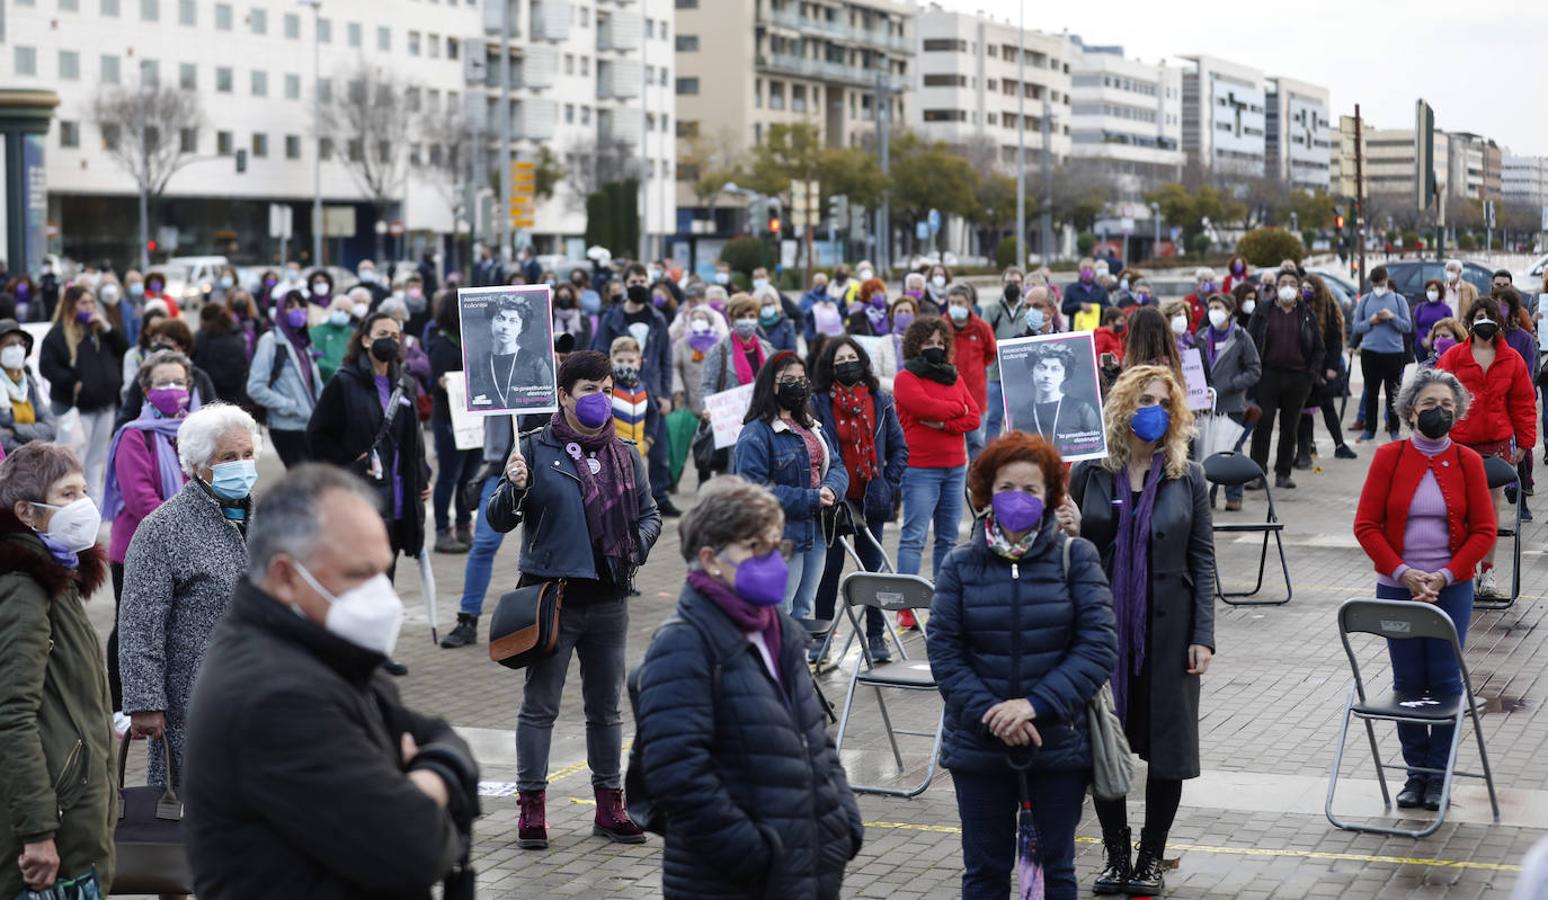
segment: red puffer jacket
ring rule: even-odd
[[[981,410],[967,388],[961,376],[951,386],[923,378],[905,370],[897,373],[894,383],[894,396],[908,449],[908,466],[916,468],[950,468],[964,466],[967,461],[964,435],[979,428]],[[923,422],[939,422],[944,427],[937,429]]]
[[[1451,433],[1452,439],[1467,446],[1507,440],[1514,436],[1518,448],[1529,450],[1535,446],[1536,418],[1536,399],[1528,368],[1521,356],[1501,339],[1496,339],[1496,358],[1486,374],[1473,357],[1471,341],[1456,345],[1443,354],[1436,363],[1436,367],[1454,374],[1473,397],[1467,416],[1457,422]]]
[[[965,383],[981,414],[986,404],[987,367],[995,361],[997,352],[994,331],[980,316],[970,311],[968,319],[960,329],[953,327],[955,348],[954,362],[958,369],[959,378]]]

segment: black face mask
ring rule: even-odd
[[[371,345],[370,352],[373,358],[380,362],[387,363],[397,360],[399,353],[399,341],[394,338],[387,337],[374,340]]]
[[[1418,430],[1429,439],[1436,440],[1446,435],[1454,425],[1454,416],[1452,412],[1441,407],[1433,407],[1422,411],[1417,416]]]
[[[927,363],[937,366],[942,365],[946,362],[946,352],[944,348],[936,347],[928,347],[921,350],[921,355]]]
[[[806,381],[802,382],[779,384],[776,390],[776,397],[781,407],[786,410],[793,411],[804,409],[809,396],[810,386]]]
[[[561,309],[572,309],[576,304],[575,297],[571,294],[567,292],[555,294],[555,305]]]
[[[1474,335],[1485,341],[1492,341],[1497,335],[1499,331],[1499,325],[1491,321],[1481,321],[1474,324],[1472,331]]]
[[[851,386],[859,383],[864,378],[864,366],[857,360],[837,363],[834,368],[834,376],[842,385]]]
[[[1003,292],[1004,300],[1009,304],[1014,304],[1020,299],[1021,295],[1020,285],[1016,283],[1007,283]]]
[[[648,287],[641,285],[633,285],[626,288],[627,301],[637,304],[642,305],[648,304],[650,300],[650,293]]]

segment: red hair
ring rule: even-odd
[[[1031,462],[1041,470],[1046,488],[1045,509],[1055,509],[1062,504],[1066,493],[1064,464],[1058,451],[1041,436],[1011,430],[992,441],[982,450],[968,473],[968,487],[975,507],[980,510],[987,506],[993,494],[993,483],[1000,469],[1009,464],[1019,462]]]
[[[857,299],[863,302],[868,302],[872,296],[879,293],[885,296],[887,290],[886,283],[878,278],[872,278],[865,281],[861,284],[858,292]]]

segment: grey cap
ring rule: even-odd
[[[28,354],[32,352],[34,341],[33,335],[22,328],[16,319],[0,319],[0,340],[13,332],[19,334],[23,337],[24,345]]]

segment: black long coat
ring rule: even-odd
[[[1155,778],[1192,779],[1200,774],[1198,714],[1200,687],[1199,676],[1188,674],[1188,646],[1198,644],[1214,649],[1214,551],[1208,489],[1200,464],[1189,463],[1186,478],[1163,478],[1152,515],[1149,554],[1151,615],[1148,656],[1151,672],[1151,720],[1150,772]],[[1118,523],[1117,509],[1113,506],[1115,474],[1104,469],[1098,459],[1077,463],[1071,474],[1070,495],[1081,510],[1081,535],[1097,546],[1104,570],[1111,580]],[[1129,486],[1121,481],[1118,485],[1128,499]]]

